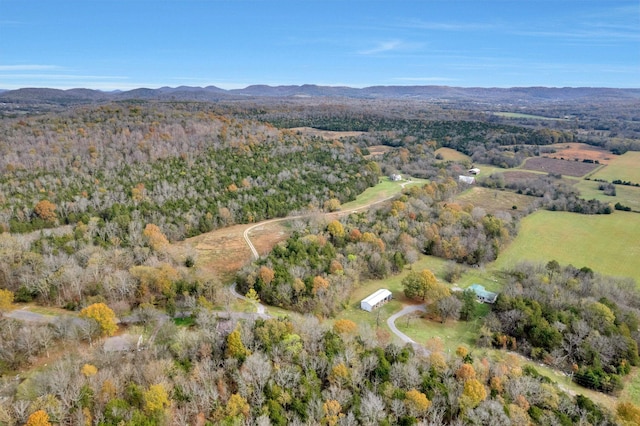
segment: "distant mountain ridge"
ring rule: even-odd
[[[14,90],[0,90],[0,103],[10,104],[19,103],[39,103],[64,105],[111,101],[134,100],[182,101],[217,101],[225,99],[268,98],[342,98],[365,99],[407,99],[441,101],[497,102],[527,104],[558,102],[571,102],[587,100],[609,100],[640,101],[640,89],[575,87],[556,88],[552,87],[529,87],[495,88],[438,86],[373,86],[362,88],[356,88],[341,86],[320,86],[311,84],[274,86],[262,85],[252,85],[242,89],[225,90],[214,86],[200,87],[181,86],[173,88],[163,87],[156,89],[142,88],[126,91],[106,92],[92,89],[73,89],[65,90],[45,88],[25,88]]]

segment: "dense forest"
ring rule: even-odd
[[[640,361],[638,354],[638,327],[640,315],[640,296],[632,280],[619,280],[594,274],[589,268],[560,267],[556,261],[550,261],[545,267],[523,264],[507,272],[509,282],[500,294],[492,312],[485,321],[487,343],[519,351],[535,359],[540,359],[573,374],[573,380],[584,386],[607,392],[616,392],[622,388],[622,377]]]
[[[230,224],[252,222],[283,215],[293,211],[321,208],[328,199],[350,200],[377,181],[377,176],[366,165],[356,146],[339,143],[331,144],[250,121],[239,121],[216,115],[203,106],[179,105],[115,105],[82,109],[66,114],[2,122],[3,157],[0,161],[0,226],[15,232],[24,232],[60,224],[89,223],[90,217],[98,217],[103,242],[107,244],[116,239],[123,245],[130,244],[130,228],[152,223],[160,227],[170,240],[177,240]]]
[[[153,342],[144,343],[144,349],[130,352],[95,351],[90,355],[77,354],[59,360],[21,383],[10,380],[0,381],[0,421],[9,426],[43,418],[56,424],[137,425],[175,424],[212,425],[287,425],[319,424],[338,425],[409,425],[413,424],[440,425],[482,424],[519,425],[530,423],[571,425],[576,424],[613,425],[620,421],[637,419],[638,412],[628,405],[622,405],[617,419],[584,397],[569,396],[511,354],[498,361],[475,357],[463,346],[453,354],[446,354],[436,344],[429,353],[416,354],[410,346],[400,347],[388,342],[389,336],[378,330],[359,328],[348,319],[329,325],[309,316],[298,320],[275,319],[240,321],[222,318],[201,310],[191,328],[178,327],[171,322],[159,322],[151,316],[147,326],[155,329]],[[30,328],[3,319],[3,335],[31,333]]]

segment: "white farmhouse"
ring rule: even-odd
[[[385,289],[380,289],[375,292],[366,298],[361,301],[361,309],[370,312],[374,309],[384,304],[392,299],[392,294],[389,290]]]

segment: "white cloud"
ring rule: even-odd
[[[34,71],[53,70],[60,69],[60,67],[55,65],[46,65],[32,64],[10,65],[0,65],[0,72],[7,71]]]
[[[392,40],[390,41],[386,41],[378,43],[378,45],[373,48],[357,52],[362,55],[373,55],[392,51],[399,50],[403,45],[402,41],[396,40]]]

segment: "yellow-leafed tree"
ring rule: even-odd
[[[2,289],[0,289],[0,315],[10,309],[14,299],[14,293],[8,290]]]
[[[49,417],[47,413],[43,410],[37,410],[29,416],[25,426],[51,426],[51,423],[49,421]]]
[[[408,390],[405,395],[405,405],[411,414],[411,415],[420,417],[425,415],[431,404],[431,403],[425,394],[415,389]]]
[[[241,339],[241,334],[239,326],[235,326],[237,327],[228,335],[227,340],[226,356],[243,360],[252,353],[246,348]]]
[[[147,413],[154,414],[158,414],[162,413],[165,409],[169,407],[170,403],[169,397],[167,392],[163,385],[159,384],[155,384],[150,386],[148,390],[144,392],[143,396],[144,398],[144,408]]]
[[[81,310],[80,317],[95,320],[98,324],[101,330],[101,334],[105,336],[112,336],[117,331],[118,327],[116,321],[116,316],[113,310],[103,303],[95,303]]]

